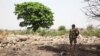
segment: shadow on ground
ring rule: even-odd
[[[53,52],[57,53],[57,54],[53,56],[100,56],[100,45],[81,45],[83,44],[77,45],[78,46],[74,49],[72,48],[71,50],[68,44],[58,44],[60,45],[51,46],[47,45],[45,46],[41,46],[37,48],[40,50],[41,50]]]

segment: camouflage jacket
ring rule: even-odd
[[[69,34],[69,38],[77,38],[77,37],[79,34],[79,30],[76,28],[72,29],[70,29]]]

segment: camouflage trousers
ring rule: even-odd
[[[74,43],[72,42],[77,43],[77,39],[75,38],[69,38],[70,44]]]

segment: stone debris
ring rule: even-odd
[[[61,36],[49,37],[51,36],[47,37],[39,36],[35,35],[37,36],[33,35],[17,35],[15,36],[13,35],[11,37],[11,35],[4,38],[1,38],[0,36],[1,41],[0,39],[0,56],[33,56],[34,53],[34,56],[47,56],[49,54],[49,56],[54,56],[52,55],[56,53],[51,54],[52,52],[47,53],[49,52],[43,51],[45,52],[40,52],[40,50],[34,50],[39,46],[43,46],[52,45],[53,46],[61,44],[69,44],[69,40],[68,36]],[[86,38],[85,36],[80,35],[77,40],[79,45],[81,43],[82,44],[87,44],[85,45],[90,44],[100,44],[100,38],[98,38],[94,36]],[[63,53],[64,52],[60,53],[63,54]],[[91,48],[94,49],[96,48]],[[47,54],[42,54],[45,53]]]

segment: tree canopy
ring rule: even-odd
[[[53,13],[50,8],[49,8],[41,3],[37,2],[23,2],[25,3],[15,4],[15,12],[14,12],[16,16],[17,14],[17,19],[20,20],[18,19],[23,19],[23,21],[21,21],[19,25],[22,27],[27,27],[27,29],[33,29],[31,30],[35,31],[39,28],[41,27],[42,28],[50,28],[51,25],[53,25],[53,20],[54,22],[53,17]]]

